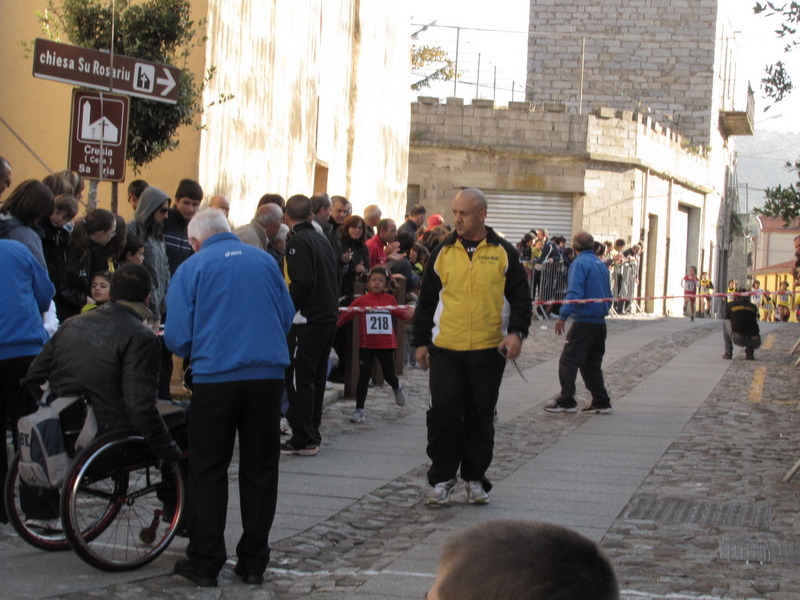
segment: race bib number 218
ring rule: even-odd
[[[367,320],[367,334],[370,335],[377,334],[384,335],[392,333],[392,321],[390,313],[368,313],[364,316]]]

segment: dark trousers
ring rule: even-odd
[[[0,454],[0,485],[4,485],[8,469],[8,460],[5,443],[6,419],[10,422],[14,450],[18,452],[17,423],[20,418],[36,411],[36,405],[34,400],[25,388],[20,385],[20,381],[26,376],[29,366],[37,356],[33,355],[0,360],[0,423],[2,423],[2,454]],[[0,499],[0,522],[7,522],[4,504]]]
[[[173,355],[166,345],[163,336],[159,336],[161,344],[161,362],[158,386],[158,398],[165,400],[172,400],[170,386],[174,368],[173,361]]]
[[[248,380],[222,383],[194,383],[189,424],[189,470],[187,502],[187,513],[190,536],[187,554],[195,568],[204,575],[216,576],[226,561],[227,555],[224,537],[228,499],[228,469],[233,454],[236,432],[239,436],[239,490],[243,532],[236,549],[239,564],[250,574],[262,574],[266,568],[270,554],[268,539],[276,508],[279,468],[281,380]]]
[[[566,336],[566,342],[559,361],[559,379],[561,387],[561,394],[557,401],[558,405],[568,408],[576,406],[575,396],[577,372],[580,372],[587,388],[592,396],[592,405],[600,407],[610,407],[610,400],[604,384],[602,369],[602,361],[605,351],[605,343],[607,331],[606,323],[595,323],[573,322]]]
[[[356,408],[360,409],[364,408],[369,386],[369,381],[373,370],[374,358],[378,359],[383,375],[385,381],[395,390],[399,387],[399,381],[395,373],[394,361],[395,359],[395,349],[381,349],[359,348],[359,378],[357,383],[356,398]]]
[[[289,407],[286,417],[294,433],[288,442],[295,448],[302,448],[312,445],[317,446],[321,444],[320,426],[327,373],[327,365],[336,329],[335,323],[321,325],[313,324],[293,325],[288,335],[288,342],[291,361],[291,365],[286,371],[286,384],[289,400]]]
[[[428,436],[427,453],[432,462],[428,475],[429,484],[433,485],[454,478],[461,466],[461,478],[467,481],[481,480],[487,492],[492,487],[485,474],[492,461],[494,440],[494,414],[506,361],[495,348],[473,351],[454,351],[430,346],[430,381],[431,399],[426,418]]]

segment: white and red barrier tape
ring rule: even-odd
[[[626,302],[646,300],[680,299],[693,298],[695,299],[732,296],[736,297],[760,295],[767,292],[760,290],[759,291],[741,292],[723,292],[711,294],[690,294],[659,296],[653,296],[587,299],[559,300],[536,301],[532,303],[535,306],[541,305],[564,304],[580,304],[599,303]],[[408,309],[415,305],[393,305],[395,306],[377,307],[341,307],[339,312],[385,312],[392,309]],[[799,293],[794,291],[787,290],[780,293],[795,295]],[[768,292],[773,295],[779,292]]]

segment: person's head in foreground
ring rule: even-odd
[[[613,568],[594,542],[575,532],[560,526],[545,523],[505,520],[495,520],[481,523],[450,535],[443,545],[437,577],[426,598],[432,600],[619,600],[619,588]]]

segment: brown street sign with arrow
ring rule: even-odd
[[[178,90],[177,84],[180,72],[179,68],[117,54],[113,55],[113,69],[110,53],[56,42],[41,38],[36,38],[33,66],[33,75],[37,77],[107,91],[111,91],[161,102],[177,104]]]

